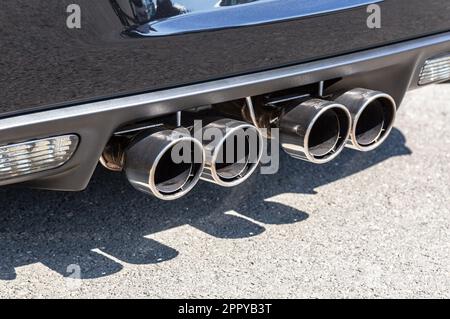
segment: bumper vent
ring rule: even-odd
[[[441,82],[450,79],[450,54],[445,56],[433,59],[427,60],[424,66],[421,71],[419,78],[419,85],[425,85],[437,82]]]
[[[65,163],[71,158],[77,147],[79,140],[78,135],[63,135],[65,136],[52,137],[44,139],[30,141],[18,144],[13,144],[0,147],[0,181],[12,178],[39,172],[59,167]]]

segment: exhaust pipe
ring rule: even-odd
[[[205,164],[201,179],[226,187],[232,187],[240,184],[250,177],[252,173],[256,170],[262,156],[263,148],[263,137],[257,128],[250,124],[240,121],[229,119],[221,119],[206,125],[203,129],[203,146],[205,150]]]
[[[389,95],[382,92],[359,88],[356,88],[345,93],[337,98],[335,101],[346,106],[350,112],[352,117],[352,125],[350,133],[350,137],[347,143],[348,147],[364,152],[372,150],[376,148],[382,144],[388,136],[393,126],[395,120],[397,108],[394,99]]]
[[[280,138],[281,145],[285,152],[293,157],[319,164],[325,163],[334,159],[343,149],[350,131],[351,121],[351,117],[349,111],[342,105],[338,103],[317,99],[311,99],[297,105],[284,108],[279,118]]]
[[[132,186],[138,190],[152,195],[163,200],[172,200],[180,198],[189,192],[196,184],[200,178],[204,165],[205,158],[202,144],[198,140],[191,137],[187,129],[179,129],[175,130],[164,129],[157,131],[145,131],[137,135],[125,152],[124,161],[124,169],[127,177]]]

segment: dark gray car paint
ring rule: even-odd
[[[338,10],[323,14],[310,13],[306,16],[286,21],[206,32],[184,34],[166,37],[143,37],[131,38],[126,34],[131,26],[124,26],[112,8],[110,0],[76,0],[82,10],[82,28],[71,30],[66,27],[67,7],[73,0],[3,0],[0,11],[0,116],[4,117],[19,113],[70,105],[139,93],[147,92],[287,66],[353,52],[450,30],[450,0],[387,0],[381,3],[382,13],[382,27],[378,29],[369,29],[366,24],[368,14],[365,6],[347,10]],[[247,5],[258,6],[259,2]]]

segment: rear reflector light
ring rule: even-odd
[[[64,136],[52,137],[44,139],[28,141],[23,143],[6,145],[0,147],[0,180],[4,180],[12,178],[48,170],[59,167],[68,161],[76,150],[79,140],[78,135],[66,135]]]
[[[424,85],[433,83],[437,82],[441,82],[450,79],[450,55],[446,55],[446,56],[428,60],[426,61],[424,66],[421,71],[419,78],[419,85]]]

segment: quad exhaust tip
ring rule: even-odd
[[[350,131],[351,123],[351,117],[349,111],[341,104],[334,102],[317,99],[310,99],[298,105],[287,107],[280,116],[279,121],[281,147],[292,157],[320,164],[328,162],[334,159],[343,149]]]
[[[370,151],[380,146],[386,139],[389,135],[393,127],[395,120],[397,108],[395,101],[390,95],[382,92],[359,88],[349,91],[338,97],[335,101],[346,106],[350,112],[352,119],[352,125],[347,146],[354,149],[365,152]]]
[[[239,185],[250,177],[257,167],[261,159],[263,150],[263,138],[259,130],[253,125],[240,121],[229,119],[222,119],[213,122],[207,125],[203,129],[203,144],[205,151],[205,164],[201,179],[225,187],[231,187]]]
[[[163,200],[172,200],[177,199],[187,194],[196,184],[199,180],[205,163],[205,157],[202,144],[197,140],[192,137],[186,129],[178,130],[163,130],[152,133],[144,132],[139,134],[125,151],[124,168],[127,177],[132,186],[138,190],[145,192]]]
[[[201,141],[191,135],[187,128],[170,129],[164,126],[144,130],[132,138],[124,137],[125,142],[118,137],[106,147],[100,162],[107,168],[117,171],[124,170],[129,181],[134,188],[163,200],[174,200],[186,195],[197,183],[200,179],[226,187],[232,187],[240,184],[247,180],[257,168],[263,153],[263,137],[259,129],[254,125],[234,119],[223,118],[212,122],[203,127]],[[395,100],[387,93],[358,88],[349,91],[341,95],[334,101],[315,99],[288,105],[282,109],[277,119],[279,129],[281,147],[292,157],[320,164],[328,162],[337,157],[345,146],[362,151],[371,151],[383,143],[392,129],[397,110]]]

